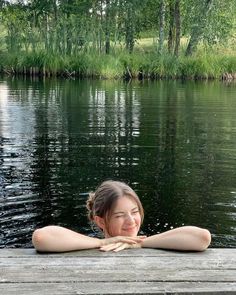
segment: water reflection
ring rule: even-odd
[[[0,88],[0,178],[1,209],[0,213],[1,233],[1,247],[31,246],[30,237],[34,228],[49,224],[60,224],[85,233],[92,234],[86,218],[85,202],[88,191],[92,190],[102,181],[109,178],[125,180],[136,190],[143,202],[146,214],[143,232],[149,234],[185,224],[191,224],[206,227],[214,233],[213,246],[236,247],[235,233],[236,203],[235,181],[236,121],[235,117],[236,103],[235,98],[236,88],[219,83],[167,82],[135,82],[128,84],[119,82],[99,81],[19,80],[21,79],[1,81]]]

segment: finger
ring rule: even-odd
[[[133,242],[133,243],[142,241],[144,238],[145,237],[139,236],[134,237],[124,236],[120,236],[118,237],[117,238],[118,242],[119,241],[131,243]]]
[[[102,247],[102,249],[100,250],[105,251],[115,251],[115,250],[120,248],[121,250],[123,249],[132,247],[134,245],[127,244],[129,243],[125,243],[119,242],[121,243],[116,243],[105,246],[107,247]]]
[[[141,248],[141,243],[136,243],[138,244],[130,245],[130,248],[136,249],[137,248]]]
[[[144,239],[148,237],[145,235],[141,235],[143,236],[136,236],[139,238]]]
[[[102,247],[101,246],[99,250],[102,251],[109,251],[114,248],[114,244],[111,244],[107,245]]]
[[[134,244],[142,242],[146,237],[137,237],[133,238],[135,237],[129,238],[131,237],[125,237],[127,238],[123,238],[119,239],[119,241],[130,244]]]
[[[112,251],[114,252],[118,252],[127,248],[128,248],[130,247],[126,244],[123,244],[119,246]]]
[[[140,243],[137,243],[132,245],[125,243],[122,244],[114,249],[113,250],[114,252],[118,252],[125,249],[134,248],[134,249],[137,248],[141,248],[141,247]]]
[[[135,240],[127,238],[123,238],[119,240],[119,242],[131,244],[137,244],[135,243],[139,242],[143,240],[135,239]]]
[[[121,245],[123,244],[121,243],[114,243],[110,244],[100,247],[100,250],[103,251],[110,251],[116,248]]]

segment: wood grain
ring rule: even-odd
[[[183,252],[167,251],[151,249],[135,249],[125,250],[118,253],[111,252],[105,253],[97,250],[79,251],[67,253],[43,254],[38,253],[33,249],[0,249],[0,294],[67,294],[188,294],[236,294],[236,249],[209,249],[204,252]]]

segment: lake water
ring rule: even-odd
[[[31,236],[33,229],[50,224],[58,224],[88,234],[95,234],[87,221],[85,203],[88,192],[95,189],[98,184],[106,179],[117,179],[125,181],[133,187],[139,195],[145,210],[145,220],[141,231],[146,234],[152,234],[183,225],[193,225],[205,227],[213,233],[212,247],[236,247],[236,84],[226,84],[218,81],[212,82],[151,81],[126,83],[118,81],[26,80],[15,78],[1,78],[0,83],[0,235],[0,247],[31,247]]]

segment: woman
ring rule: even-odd
[[[104,232],[104,239],[100,239],[86,236],[62,227],[56,226],[48,226],[34,231],[32,238],[33,244],[37,251],[54,252],[61,252],[97,248],[103,251],[113,251],[117,252],[124,249],[131,248],[152,248],[180,250],[203,251],[208,247],[211,241],[211,236],[208,230],[190,226],[184,226],[159,234],[153,235],[148,237],[144,236],[137,236],[144,217],[144,213],[142,205],[136,193],[126,184],[118,181],[105,181],[99,186],[95,192],[90,194],[87,202],[87,206],[89,219],[97,225]]]

